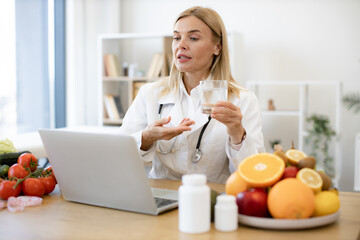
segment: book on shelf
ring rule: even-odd
[[[157,66],[160,64],[161,58],[161,54],[159,53],[155,53],[153,56],[148,69],[146,77],[151,78],[156,77],[156,71],[159,67]]]
[[[104,56],[104,60],[105,76],[114,77],[120,76],[121,75],[119,61],[117,56],[113,54],[105,54]]]
[[[138,93],[141,87],[147,83],[146,81],[134,81],[133,84],[133,100],[134,100]]]
[[[125,115],[123,110],[122,109],[120,100],[119,96],[115,96],[110,94],[106,94],[104,97],[105,113],[106,113],[105,116],[107,115],[109,119],[116,120],[121,119]]]
[[[125,112],[123,110],[121,103],[120,97],[118,96],[114,96],[114,98],[115,104],[119,114],[120,118],[123,118],[125,116]]]
[[[160,76],[167,76],[169,75],[172,62],[172,53],[166,52],[168,53],[156,53],[154,54],[149,66],[147,73],[147,77],[150,78],[156,78]]]
[[[172,63],[172,59],[173,55],[171,51],[170,53],[166,53],[164,56],[164,58],[165,64],[163,66],[161,76],[169,76],[170,74]]]

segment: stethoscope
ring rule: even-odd
[[[203,134],[210,122],[211,118],[209,115],[208,120],[202,128],[197,142],[196,149],[192,155],[192,161],[193,163],[197,163],[201,158],[203,153],[201,149],[200,150],[200,146]],[[160,144],[158,142],[158,149],[160,153],[164,154],[168,154],[172,151],[176,141],[177,137],[176,136],[169,150],[170,151],[163,151],[161,148]],[[161,118],[161,114],[164,103],[159,105],[158,113],[160,120]]]

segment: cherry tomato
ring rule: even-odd
[[[45,194],[47,194],[51,193],[54,189],[56,185],[56,183],[55,179],[52,174],[51,176],[40,178],[39,179],[41,180],[45,187]]]
[[[18,162],[18,164],[23,166],[25,168],[30,168],[32,172],[36,170],[38,166],[38,161],[34,155],[30,153],[25,153],[21,155],[20,155],[17,162]]]
[[[36,178],[26,178],[22,183],[22,191],[24,194],[24,195],[41,197],[44,195],[45,191],[45,186],[43,182],[40,179]]]
[[[9,168],[8,175],[8,176],[11,181],[11,178],[15,177],[21,179],[26,177],[29,173],[24,167],[18,164],[14,164]]]
[[[45,174],[47,174],[51,173],[50,177],[51,175],[54,179],[56,184],[57,182],[57,181],[54,173],[51,166],[49,167],[47,167],[44,171]]]
[[[12,181],[6,180],[0,183],[0,198],[6,200],[10,197],[16,197],[20,195],[21,191],[21,187],[20,183],[14,190],[13,188],[16,183],[16,181]]]

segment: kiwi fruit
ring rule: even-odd
[[[279,157],[284,161],[286,167],[289,163],[288,160],[288,159],[285,154],[284,151],[279,150],[275,150],[277,151],[274,151],[274,155],[275,155]]]
[[[212,189],[211,190],[211,199],[210,197],[211,203],[211,222],[214,222],[215,216],[215,209],[216,199],[217,197],[220,193]]]
[[[305,168],[309,168],[314,169],[314,168],[316,164],[316,159],[313,157],[307,156],[309,157],[306,157],[302,159],[301,158],[297,164],[297,167],[300,169]]]
[[[329,191],[333,192],[337,195],[339,195],[339,192],[337,188],[331,188],[333,189],[329,189]]]
[[[323,192],[325,189],[325,191],[329,190],[332,185],[332,181],[330,177],[323,172],[321,171],[317,171],[321,177],[323,181],[323,185],[322,188]]]

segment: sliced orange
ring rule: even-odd
[[[323,181],[319,173],[314,170],[310,168],[304,168],[298,171],[296,178],[298,179],[313,190],[315,194],[321,191],[323,183]]]
[[[278,181],[282,177],[285,168],[285,164],[283,160],[279,157],[273,154],[267,153],[260,153],[258,154],[252,155],[246,158],[240,163],[238,167],[238,171],[240,175],[248,185],[250,187],[267,187],[272,185]]]
[[[297,165],[300,160],[308,156],[303,152],[299,150],[295,149],[290,149],[288,150],[287,150],[285,154],[288,159],[290,163],[290,164],[295,165]]]

